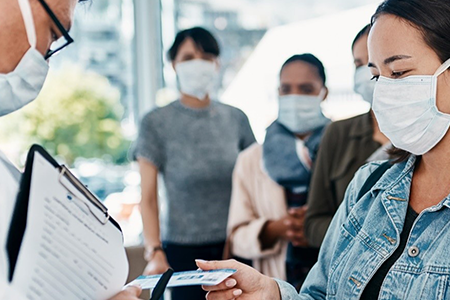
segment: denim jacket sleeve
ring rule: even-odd
[[[371,163],[364,166],[356,173],[354,178],[348,186],[344,199],[333,219],[327,232],[321,248],[318,261],[311,270],[306,280],[303,285],[299,295],[296,293],[294,288],[288,284],[277,281],[280,289],[282,300],[301,300],[326,299],[328,283],[328,277],[333,266],[333,255],[339,246],[339,240],[341,236],[341,228],[347,219],[349,213],[356,203],[358,199],[356,199],[360,189],[371,172],[375,170],[379,165],[379,163]]]

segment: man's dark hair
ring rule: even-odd
[[[358,32],[358,33],[354,39],[352,43],[352,50],[353,50],[356,43],[357,42],[363,37],[369,34],[371,26],[370,24],[367,24],[362,30]]]
[[[172,46],[168,52],[168,56],[171,61],[174,61],[178,53],[179,49],[181,45],[186,39],[191,38],[194,42],[198,49],[199,49],[206,53],[211,54],[217,57],[220,55],[220,50],[219,45],[215,37],[207,30],[203,28],[199,27],[192,28],[181,31],[178,33]]]
[[[315,56],[313,54],[307,53],[303,53],[305,54],[300,54],[294,55],[285,61],[281,69],[280,74],[287,65],[294,62],[298,61],[305,62],[311,65],[316,68],[319,76],[322,80],[324,86],[326,83],[326,76],[325,69],[322,62]]]
[[[372,16],[371,25],[375,23],[380,16],[385,15],[392,15],[402,19],[420,31],[425,42],[428,46],[436,52],[442,63],[450,58],[450,39],[448,38],[450,30],[450,1],[446,0],[386,0],[378,7],[376,13]],[[387,151],[396,162],[401,162],[407,160],[412,154],[408,152],[394,147]]]

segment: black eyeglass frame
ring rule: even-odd
[[[48,5],[44,0],[39,0],[44,9],[50,17],[55,24],[62,35],[65,39],[66,43],[59,47],[53,50],[48,50],[44,58],[47,60],[48,59],[55,54],[65,48],[69,45],[74,42],[73,38],[72,38],[56,16]]]

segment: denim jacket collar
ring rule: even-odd
[[[401,163],[395,164],[387,171],[374,186],[371,191],[372,196],[375,196],[377,192],[384,191],[384,195],[383,199],[392,200],[399,202],[404,202],[409,203],[410,183],[411,185],[412,178],[417,160],[417,156],[412,155],[407,161]],[[450,195],[449,195],[438,204],[430,208],[429,207],[429,211],[436,211],[440,210],[444,206],[450,208]],[[406,178],[408,178],[409,186],[399,185],[400,182]],[[403,224],[403,217],[399,221]]]

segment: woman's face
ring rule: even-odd
[[[364,66],[368,64],[368,45],[367,47],[368,40],[368,36],[369,35],[365,34],[356,41],[353,48],[353,55],[355,68],[358,69],[359,67]]]
[[[414,75],[433,75],[442,63],[435,51],[428,46],[425,42],[421,32],[406,21],[392,15],[381,15],[377,20],[370,31],[368,44],[369,50],[369,66],[375,78],[380,75],[389,78],[398,79]],[[450,113],[450,81],[448,70],[438,77],[437,101],[437,105],[440,111],[446,113]]]
[[[300,61],[294,61],[285,66],[281,72],[280,79],[279,96],[292,95],[306,95],[315,96],[319,95],[321,91],[324,86],[316,68],[308,63]]]
[[[191,60],[200,59],[207,60],[205,61],[217,62],[217,58],[216,56],[212,54],[206,53],[202,50],[198,48],[194,41],[190,38],[186,38],[181,44],[178,50],[178,52],[173,62],[173,66],[174,66],[178,63],[186,62]]]

